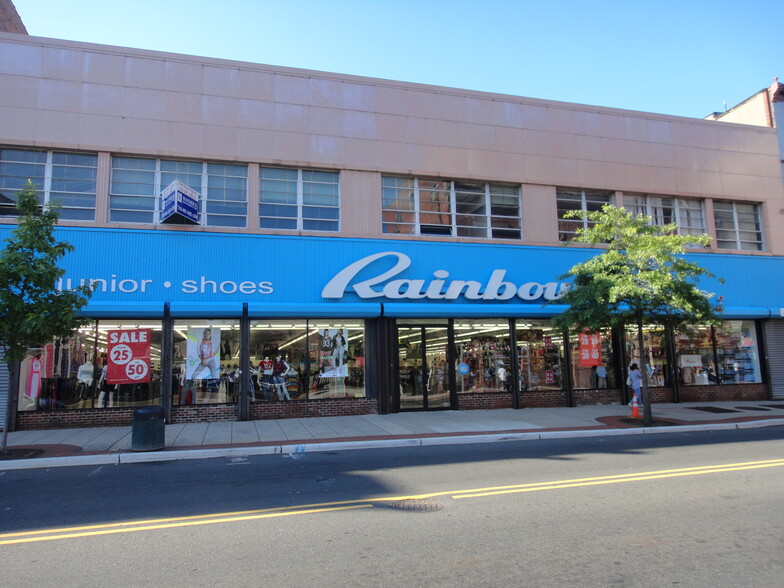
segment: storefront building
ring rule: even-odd
[[[60,237],[73,244],[59,288],[92,282],[95,292],[84,314],[94,321],[72,337],[43,343],[22,363],[20,389],[10,392],[18,428],[128,424],[135,406],[162,405],[170,422],[232,420],[426,410],[554,406],[626,402],[625,370],[645,352],[655,401],[769,399],[782,393],[769,374],[784,358],[768,352],[784,341],[781,293],[784,289],[784,192],[776,134],[771,129],[331,74],[14,35],[0,33],[0,86],[15,89],[0,95],[0,238],[7,238],[14,225],[13,194],[30,177],[45,201],[61,203]],[[550,325],[564,287],[558,276],[597,251],[563,245],[581,222],[562,218],[571,209],[593,210],[609,202],[652,215],[657,223],[676,222],[681,233],[712,235],[713,244],[690,255],[726,282],[703,283],[717,298],[725,324],[680,334],[648,324],[645,350],[637,349],[635,336],[617,330],[594,335],[560,332]]]

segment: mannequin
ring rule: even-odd
[[[274,387],[273,376],[273,367],[275,362],[266,355],[260,363],[260,367],[262,374],[262,388],[264,400],[271,400],[272,396],[272,391]]]
[[[273,366],[273,379],[278,398],[281,401],[285,399],[290,401],[291,399],[288,392],[285,381],[285,376],[291,367],[289,365],[282,356],[278,355]]]
[[[94,366],[88,358],[83,364],[79,366],[77,373],[77,379],[79,390],[79,400],[86,398],[87,392],[92,385],[94,376]]]
[[[41,360],[41,354],[37,353],[33,358],[30,364],[30,367],[28,383],[28,396],[32,398],[39,398],[41,390],[43,364]]]

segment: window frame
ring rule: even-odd
[[[624,208],[633,214],[651,216],[653,226],[661,226],[666,224],[675,223],[677,235],[685,236],[699,236],[707,233],[705,218],[705,209],[703,200],[695,198],[684,198],[666,195],[635,193],[623,193]],[[686,212],[695,210],[694,203],[699,207],[702,224],[701,228],[686,223],[685,219],[694,217]],[[672,220],[667,223],[664,219],[665,215],[664,211],[668,208],[672,209],[670,215]],[[671,201],[669,207],[664,204],[665,199]],[[641,202],[630,204],[633,199]]]
[[[341,172],[334,170],[324,170],[313,168],[295,168],[264,165],[259,165],[258,212],[259,227],[263,230],[302,231],[309,231],[329,233],[336,233],[341,231],[342,220],[341,207]],[[263,199],[264,193],[275,193],[270,190],[263,190],[266,181],[294,184],[295,188],[295,202],[278,202]],[[295,211],[295,216],[269,215],[262,214],[262,206],[280,207],[288,207]],[[264,177],[264,170],[278,170],[290,172],[296,172],[296,179]],[[309,196],[334,196],[337,201],[336,205],[307,202]],[[334,211],[336,218],[324,218],[305,216],[308,210]],[[319,194],[315,192],[309,193],[307,187],[320,186],[334,186],[336,194]],[[292,221],[294,226],[266,226],[265,219],[279,223],[283,223],[287,220]],[[335,176],[335,182],[320,181],[315,174],[331,174]],[[308,226],[317,224],[332,225],[334,228]],[[287,191],[281,191],[280,194],[292,194]]]
[[[580,210],[583,212],[594,212],[588,206],[589,202],[594,203],[600,202],[590,200],[589,197],[606,196],[608,200],[601,205],[612,204],[616,193],[612,191],[569,188],[556,188],[556,205],[558,228],[558,240],[564,242],[568,241],[575,237],[577,228],[587,229],[595,223],[584,218],[568,219],[564,218],[563,213],[573,210]],[[565,200],[565,195],[575,196],[579,196],[579,200],[580,208],[563,208],[560,203]],[[567,224],[574,226],[575,230],[565,230],[561,228]],[[577,202],[576,198],[571,198],[571,202]]]
[[[43,162],[29,162],[4,159],[0,158],[0,166],[7,164],[20,164],[40,167],[43,173],[41,177],[37,177],[43,184],[33,183],[37,192],[41,197],[41,205],[46,206],[55,201],[59,204],[59,215],[62,220],[80,222],[94,222],[96,217],[97,193],[98,153],[88,152],[34,149],[11,147],[1,147],[0,153],[10,151],[41,154],[45,157]],[[78,191],[52,190],[53,183],[59,181],[71,181],[73,180],[92,183],[92,191]],[[57,195],[62,194],[92,198],[92,207],[64,205],[57,197],[52,198],[53,192]],[[70,178],[65,175],[61,176],[55,176],[55,168],[68,168],[88,170],[92,170],[92,178]],[[93,158],[95,165],[77,165],[72,163],[55,161],[56,157],[60,155],[64,156],[73,155]],[[93,215],[83,218],[71,218],[68,211],[91,211]],[[14,218],[19,215],[14,207],[10,214],[4,214],[5,211],[0,210],[0,217]],[[19,178],[24,177],[14,174],[0,173],[0,178]],[[12,188],[8,190],[15,195],[21,190]],[[34,180],[33,176],[27,179]]]
[[[419,236],[488,239],[523,240],[522,193],[520,185],[495,182],[382,175],[382,234],[402,234]],[[385,190],[411,191],[412,205],[410,209],[385,206]],[[422,194],[431,192],[448,195],[447,199],[430,201],[449,205],[447,210],[429,210],[423,205]],[[516,197],[517,216],[492,213],[494,208],[511,207],[510,203],[501,201],[509,197]],[[449,216],[449,222],[423,222],[428,216]],[[461,200],[461,196],[481,195],[481,200],[473,203],[466,198]],[[512,218],[517,227],[505,227],[500,224]],[[394,231],[392,227],[411,227],[411,231]],[[402,220],[384,220],[387,215],[399,216]],[[404,186],[401,181],[412,181],[411,187]],[[482,213],[470,210],[470,206],[478,207]],[[410,215],[411,221],[403,220],[403,215]],[[481,219],[479,224],[471,224],[473,219]],[[396,197],[390,204],[402,200]],[[509,236],[514,231],[517,236]]]
[[[111,173],[109,185],[109,222],[115,223],[151,224],[156,225],[163,224],[160,219],[161,207],[161,193],[172,181],[164,182],[162,178],[165,174],[179,180],[183,176],[198,176],[201,184],[197,187],[184,182],[199,193],[199,224],[194,226],[229,228],[248,228],[248,165],[233,163],[179,159],[140,157],[113,154],[111,160]],[[245,200],[230,201],[244,204],[244,215],[233,215],[210,211],[209,202],[227,202],[227,200],[210,198],[210,177],[228,178],[233,177],[241,178],[244,184],[242,191]],[[151,175],[153,181],[144,184],[153,186],[152,195],[130,194],[114,192],[116,171],[138,171]],[[138,198],[151,199],[153,203],[152,209],[117,208],[112,204],[113,198]],[[154,169],[144,169],[128,167],[117,167],[115,163],[120,160],[129,160],[154,162]],[[151,221],[113,219],[114,212],[152,215]],[[244,174],[235,176],[211,173],[211,166],[230,167],[244,170]],[[163,164],[176,164],[197,165],[201,168],[198,173],[188,170],[175,170],[163,169]],[[228,218],[239,219],[240,224],[216,224],[210,222],[210,218]],[[228,188],[218,188],[223,191]]]
[[[762,226],[761,203],[753,202],[743,202],[723,200],[714,200],[713,205],[713,211],[716,235],[717,249],[727,250],[750,251],[765,251],[765,242]],[[755,231],[744,230],[740,229],[738,206],[751,206],[754,217]],[[717,217],[719,212],[731,213],[732,227],[720,227],[720,224],[726,224]],[[756,232],[757,239],[750,241],[742,238],[743,233]],[[733,239],[720,238],[721,232],[733,234]],[[720,210],[721,205],[731,205],[731,210]],[[744,247],[744,244],[756,244],[754,248]],[[730,243],[734,246],[725,246]]]

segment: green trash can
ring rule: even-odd
[[[135,408],[132,429],[132,438],[131,449],[134,451],[153,451],[165,448],[165,418],[163,408],[155,406]]]

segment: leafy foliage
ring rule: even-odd
[[[710,243],[710,236],[683,236],[677,234],[675,225],[653,225],[650,217],[634,215],[621,208],[606,204],[599,212],[570,211],[567,216],[585,218],[593,224],[586,229],[578,229],[576,237],[570,243],[605,246],[602,253],[572,267],[561,279],[570,281],[570,289],[557,303],[569,305],[569,309],[553,321],[563,328],[573,327],[592,330],[643,320],[660,324],[706,324],[717,320],[710,299],[712,295],[696,287],[700,278],[714,277],[711,273],[684,257],[687,247],[704,247]]]
[[[17,362],[23,359],[28,348],[40,346],[55,337],[68,335],[75,329],[87,322],[77,316],[78,311],[86,304],[91,293],[91,286],[81,286],[69,291],[60,291],[55,288],[56,282],[65,272],[57,265],[64,255],[74,248],[68,243],[56,240],[53,230],[59,218],[54,207],[40,207],[34,186],[29,180],[17,196],[16,207],[19,211],[18,224],[0,252],[0,345],[3,349],[6,362]]]
[[[556,302],[570,307],[552,321],[559,328],[594,331],[631,324],[637,327],[639,349],[643,348],[643,325],[649,323],[680,328],[687,325],[710,324],[719,322],[710,300],[713,295],[698,288],[699,279],[715,276],[694,262],[684,259],[687,247],[706,247],[710,242],[710,236],[678,236],[675,224],[656,226],[650,217],[635,215],[613,205],[605,205],[599,212],[571,211],[566,216],[590,221],[588,229],[579,229],[571,243],[605,247],[601,253],[571,268],[561,279],[570,283],[570,289]],[[646,426],[652,421],[647,382],[643,379],[643,400]],[[640,353],[641,372],[646,373],[646,353]]]

